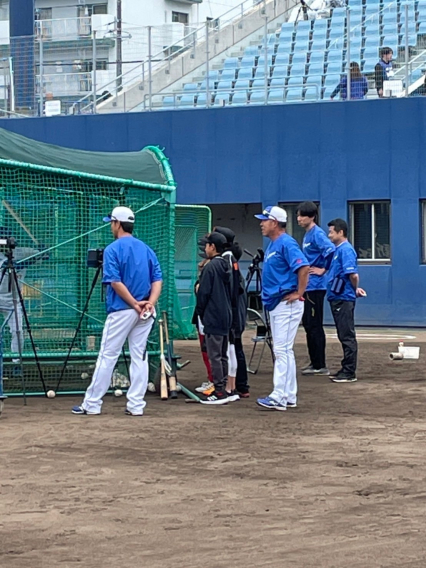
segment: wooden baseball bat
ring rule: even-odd
[[[177,392],[177,382],[174,362],[173,359],[172,350],[169,338],[169,334],[167,316],[167,312],[163,312],[163,318],[165,334],[167,351],[167,357],[171,372],[169,374],[169,379],[170,397],[175,400],[178,397]]]
[[[2,200],[2,205],[7,209],[10,214],[17,222],[32,240],[37,246],[41,246],[39,242],[24,223],[20,216],[18,214],[6,200]]]
[[[160,380],[160,395],[162,400],[168,400],[168,391],[167,378],[165,368],[164,346],[163,329],[163,321],[159,319],[160,333],[160,367],[161,371]]]

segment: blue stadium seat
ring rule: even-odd
[[[376,57],[371,57],[365,58],[363,64],[362,69],[364,73],[372,73],[379,59],[378,56],[374,56]]]
[[[304,99],[306,101],[312,101],[319,100],[321,97],[321,86],[319,86],[318,90],[314,87],[310,86],[312,87],[307,88],[305,92]]]
[[[265,72],[264,66],[259,67],[258,65],[254,70],[255,72],[255,76],[254,74],[255,79],[260,79],[264,80],[265,76]],[[269,79],[269,66],[268,68],[267,72],[268,74],[266,75]]]
[[[289,58],[288,54],[278,54],[275,59],[275,65],[276,67],[283,66],[288,66],[289,62]]]
[[[309,61],[311,65],[314,63],[321,63],[321,65],[324,61],[324,52],[322,51],[312,51],[310,54],[310,59]]]
[[[176,100],[174,96],[164,96],[162,100],[162,103],[163,107],[174,107],[176,103]]]
[[[228,57],[230,58],[226,58],[223,66],[226,70],[226,68],[230,68],[234,69],[238,67],[239,65],[239,61],[238,57]]]
[[[258,55],[259,53],[259,47],[257,46],[249,46],[245,48],[244,53],[244,57],[248,56],[252,56],[254,57]]]
[[[234,81],[235,80],[236,72],[236,68],[224,68],[219,76],[219,81],[223,81],[225,80],[230,81]]]
[[[356,37],[351,37],[349,38],[351,51],[360,51],[363,45],[363,37],[359,36],[354,36]]]
[[[288,73],[288,66],[281,65],[277,66],[277,65],[272,68],[272,78],[274,79],[287,77]]]
[[[296,64],[291,66],[290,75],[292,76],[294,75],[301,76],[305,75],[306,71],[305,65],[303,64]]]
[[[320,75],[309,75],[306,81],[306,84],[308,85],[317,84],[321,89],[322,83],[322,76]]]
[[[243,89],[249,90],[250,88],[250,81],[245,79],[238,79],[235,84],[234,89],[240,90]]]
[[[240,68],[238,72],[238,79],[251,79],[253,76],[253,68],[251,67],[243,67],[245,68]]]
[[[252,92],[250,99],[250,104],[265,104],[266,102],[265,91],[254,91],[256,92]]]
[[[283,87],[281,88],[272,88],[269,92],[268,98],[268,102],[271,104],[275,104],[284,102],[284,89]]]
[[[293,23],[283,23],[281,29],[280,34],[280,38],[291,38],[294,32],[295,27]]]
[[[374,47],[365,48],[363,58],[365,60],[374,58],[378,60],[379,56],[379,50],[378,46]]]
[[[216,106],[222,106],[222,102],[224,99],[226,106],[229,102],[230,96],[230,92],[218,91],[216,94],[214,102],[215,107]]]
[[[286,94],[286,100],[287,102],[296,101],[301,101],[302,99],[302,88],[296,88],[298,87],[294,88],[291,88],[287,89]]]
[[[288,84],[289,88],[291,86],[300,86],[300,88],[303,84],[303,76],[291,76],[288,80],[287,86]]]
[[[206,103],[207,99],[206,94],[205,92],[200,92],[197,97],[196,106],[206,106],[207,102]]]
[[[186,91],[194,92],[198,90],[198,83],[185,83],[183,87],[183,90]]]
[[[217,89],[218,93],[219,91],[222,92],[231,91],[232,87],[232,82],[230,81],[219,81],[218,86],[217,84]]]
[[[320,62],[314,62],[309,65],[309,75],[322,75],[324,72],[324,64]]]
[[[304,52],[295,52],[292,59],[292,64],[306,63],[306,53]]]
[[[327,70],[327,74],[334,74],[341,73],[342,69],[342,61],[332,61],[328,63]]]
[[[277,42],[277,36],[274,32],[273,34],[268,34],[267,39],[267,44],[272,48],[274,47]]]
[[[418,35],[420,36],[426,34],[426,19],[425,17],[425,21],[421,22],[419,25]]]
[[[238,92],[235,92],[232,98],[232,105],[235,106],[242,106],[247,105],[248,99],[248,92],[246,91],[242,91]]]
[[[341,78],[341,74],[327,74],[325,78],[325,86],[328,86],[332,85],[334,87],[333,88],[339,84]]]
[[[394,51],[396,54],[397,50],[398,42],[399,39],[397,34],[391,34],[383,37],[383,40],[382,45],[391,47]],[[404,42],[404,37],[403,40]]]
[[[292,45],[283,44],[279,44],[278,47],[276,56],[282,55],[286,55],[287,57],[291,52],[292,54]]]
[[[368,48],[377,48],[380,44],[380,37],[379,35],[371,34],[365,38],[365,43],[364,47],[367,49]]]
[[[264,67],[265,63],[265,57],[264,55],[260,55],[258,59],[257,67]],[[267,62],[268,66],[271,66],[272,64],[272,55],[268,55]]]
[[[272,78],[271,83],[271,88],[275,88],[284,87],[285,83],[285,77],[275,77],[277,78]]]
[[[312,45],[312,51],[324,51],[326,50],[327,42],[326,38],[324,38],[316,39],[314,35],[314,37]]]
[[[328,26],[329,20],[327,19],[315,19],[317,20],[313,20],[313,27],[314,33],[321,29],[327,28]]]
[[[241,68],[250,67],[254,67],[255,65],[255,57],[253,56],[245,56],[241,59],[240,66]]]
[[[393,35],[397,34],[398,28],[396,22],[389,24],[385,24],[382,28],[382,34],[380,34],[384,36],[387,35]]]
[[[191,95],[189,94],[185,95],[182,95],[182,96],[179,101],[178,105],[181,106],[186,106],[193,107],[194,105],[194,94]]]
[[[396,25],[397,23],[397,12],[386,12],[382,14],[382,24],[385,25]]]
[[[294,52],[298,51],[302,51],[306,53],[308,50],[309,52],[309,40],[305,38],[305,39],[301,41],[297,40],[294,46]]]

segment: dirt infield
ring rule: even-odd
[[[222,407],[188,405],[181,400],[164,402],[151,395],[144,418],[125,417],[124,400],[107,397],[102,417],[73,417],[69,411],[79,398],[31,399],[25,409],[21,400],[8,400],[1,421],[0,476],[1,492],[0,525],[0,567],[5,568],[50,568],[84,566],[91,568],[224,568],[239,567],[356,568],[397,567],[424,568],[426,553],[425,525],[426,479],[425,343],[410,342],[421,347],[420,361],[389,362],[387,355],[396,348],[396,341],[367,339],[360,344],[359,382],[352,384],[335,385],[326,378],[300,378],[299,408],[284,413],[263,411],[254,405],[256,396],[268,394],[271,383],[271,362],[266,356],[263,373],[251,378],[252,398]],[[179,345],[182,356],[193,361],[179,377],[189,386],[196,386],[205,378],[195,342]],[[337,370],[341,347],[331,342],[328,348],[330,367]],[[299,366],[307,360],[302,334],[296,347]]]

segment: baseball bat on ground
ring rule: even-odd
[[[169,380],[170,396],[173,400],[177,398],[177,383],[175,367],[173,359],[172,349],[169,337],[168,323],[167,318],[167,312],[163,312],[163,322],[165,335],[167,356],[170,371],[168,379]]]
[[[159,319],[160,339],[160,367],[161,371],[160,380],[160,395],[162,400],[168,400],[168,389],[166,372],[165,367],[164,345],[163,328],[163,321]]]
[[[2,200],[2,205],[7,209],[10,214],[27,234],[37,246],[40,246],[40,244],[36,238],[25,224],[21,218],[18,214],[6,200]]]

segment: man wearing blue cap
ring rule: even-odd
[[[302,318],[304,308],[303,297],[308,281],[309,264],[296,241],[286,233],[287,212],[278,206],[268,206],[262,214],[254,216],[261,220],[261,229],[263,237],[268,237],[271,241],[266,251],[263,263],[262,286],[262,298],[264,309],[269,311],[271,329],[275,359],[273,382],[275,387],[269,396],[257,400],[258,405],[273,410],[285,411],[288,407],[293,408],[297,406],[297,388],[296,367],[293,346],[299,324]]]
[[[132,236],[135,219],[134,213],[128,207],[116,207],[104,221],[111,224],[111,230],[115,240],[105,248],[103,260],[103,284],[107,284],[106,305],[108,315],[104,327],[100,351],[91,383],[87,390],[83,403],[79,406],[73,407],[72,412],[79,415],[88,414],[93,415],[101,413],[102,399],[110,386],[112,374],[125,341],[128,340],[131,359],[130,372],[130,387],[127,393],[126,415],[141,416],[146,405],[144,398],[148,382],[148,364],[146,354],[146,345],[155,317],[155,305],[160,295],[162,286],[162,276],[160,266],[156,255],[146,244]]]

